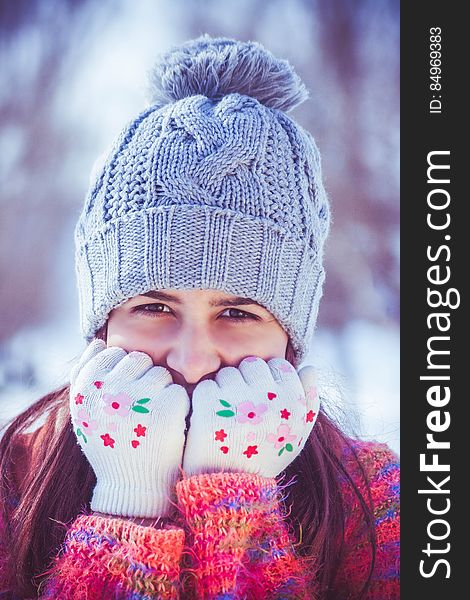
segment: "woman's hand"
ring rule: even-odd
[[[192,395],[192,413],[183,462],[183,469],[187,475],[225,471],[249,472],[266,477],[275,477],[289,465],[302,450],[315,423],[319,409],[319,400],[316,388],[313,367],[305,367],[298,373],[288,361],[280,358],[271,359],[266,363],[262,358],[248,357],[240,363],[239,368],[229,367],[221,368],[214,380],[205,380],[197,385]]]
[[[169,371],[162,366],[154,366],[150,357],[142,352],[128,352],[116,347],[107,348],[102,340],[94,340],[85,351],[71,374],[70,411],[74,430],[81,448],[94,470],[97,480],[91,503],[92,511],[123,516],[154,518],[168,515],[181,462],[185,438],[185,419],[189,412],[190,404],[186,389],[173,383]]]

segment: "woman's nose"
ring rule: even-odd
[[[168,368],[175,371],[183,377],[188,384],[196,383],[208,374],[218,371],[221,367],[221,358],[217,348],[205,330],[199,327],[193,326],[188,326],[181,329],[174,337],[166,360]]]

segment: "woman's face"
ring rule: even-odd
[[[274,357],[285,357],[288,340],[288,336],[276,319],[269,311],[251,299],[236,297],[219,290],[165,290],[153,291],[134,297],[110,313],[107,330],[107,345],[121,347],[128,351],[138,350],[147,353],[156,365],[163,365],[170,371],[174,382],[184,386],[190,395],[200,380],[212,378],[224,366],[238,366],[242,359],[248,356],[257,356],[267,360]]]

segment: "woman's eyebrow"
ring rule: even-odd
[[[143,296],[149,297],[156,300],[161,300],[173,302],[177,304],[183,304],[183,303],[180,299],[173,295],[165,292],[159,291],[149,291],[140,295]]]
[[[257,302],[249,298],[235,296],[237,297],[226,298],[219,300],[215,300],[210,302],[210,306],[223,307],[235,305],[256,305],[260,307],[260,308],[264,308]]]
[[[229,298],[225,298],[220,300],[211,300],[210,305],[214,307],[224,307],[236,305],[256,305],[261,308],[265,308],[257,302],[249,298],[237,296]],[[140,295],[148,297],[156,300],[169,301],[181,305],[183,302],[177,297],[164,291],[149,291]]]

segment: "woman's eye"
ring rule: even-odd
[[[171,312],[168,306],[158,303],[152,303],[150,304],[141,305],[133,308],[133,312],[143,313],[152,316],[161,313],[169,313]]]
[[[238,309],[232,308],[230,308],[225,311],[221,315],[224,316],[226,312],[230,314],[226,315],[229,319],[241,321],[240,320],[252,319],[250,320],[256,320],[259,318],[255,315]]]

